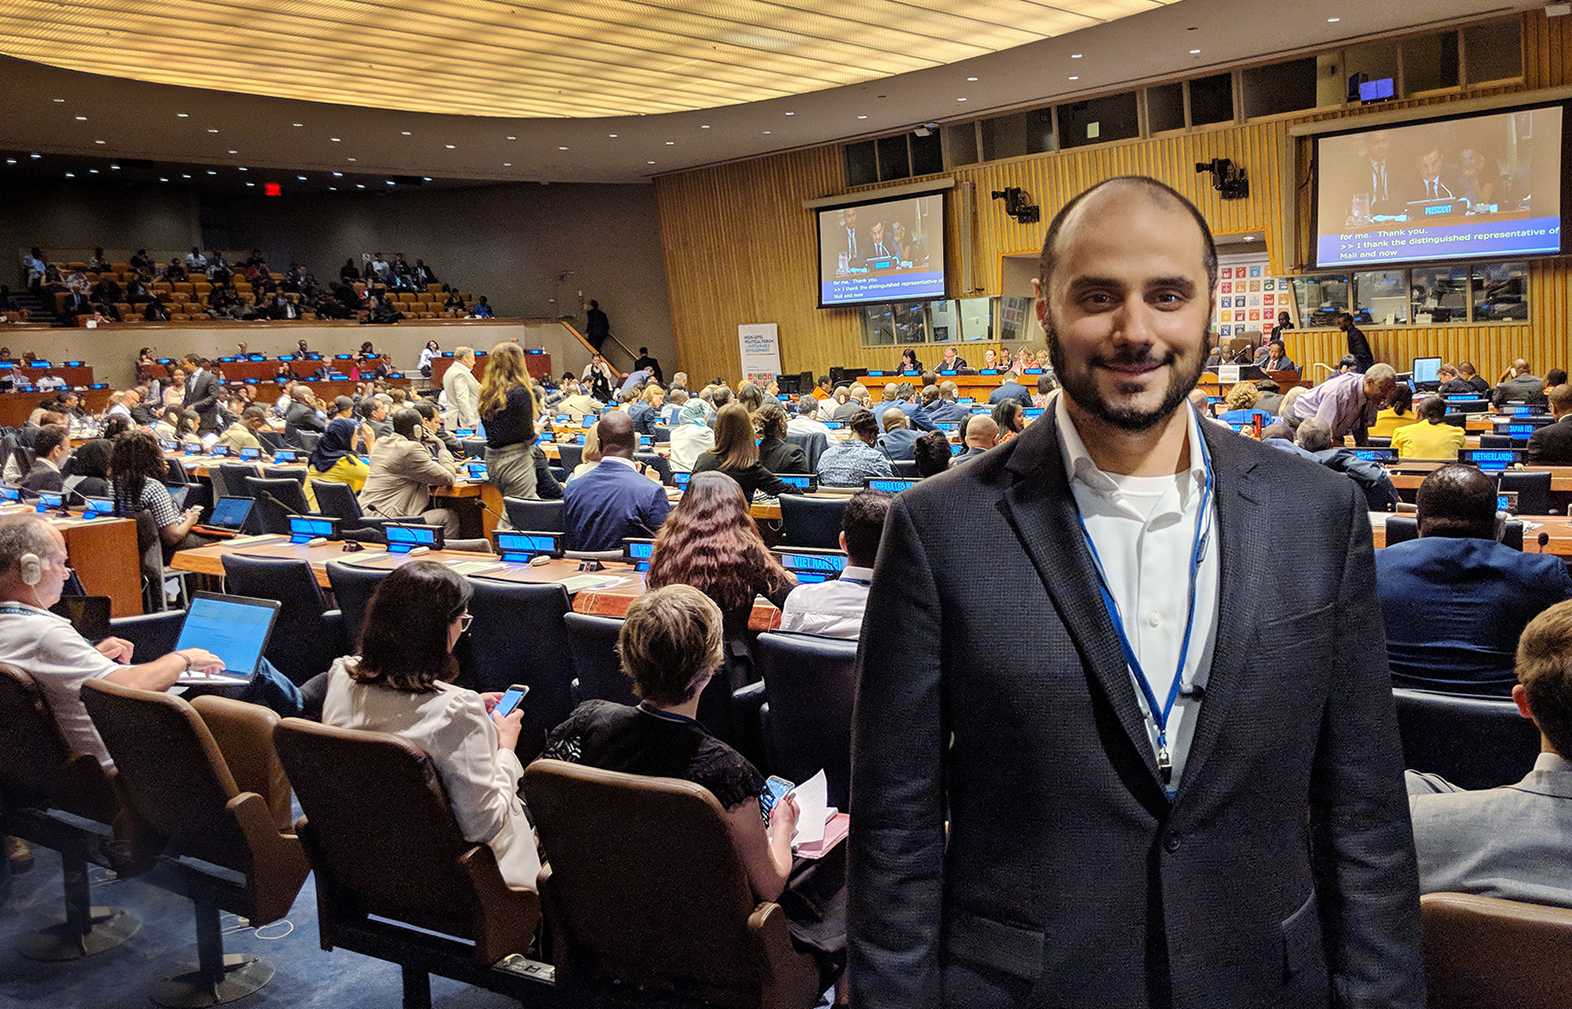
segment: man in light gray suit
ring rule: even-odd
[[[455,351],[454,361],[443,377],[443,390],[447,400],[448,408],[444,426],[451,431],[464,429],[475,430],[480,422],[478,407],[479,384],[473,372],[476,361],[475,352],[470,347],[458,347]]]
[[[1431,774],[1407,772],[1422,892],[1467,892],[1505,899],[1572,907],[1572,877],[1566,871],[1572,848],[1572,764],[1562,755],[1572,753],[1572,603],[1571,599],[1548,608],[1527,625],[1519,642],[1516,668],[1519,681],[1511,694],[1523,717],[1532,719],[1541,733],[1541,751],[1533,770],[1517,784],[1476,791],[1463,790]]]

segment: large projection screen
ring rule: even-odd
[[[1561,252],[1562,105],[1552,105],[1321,136],[1317,140],[1315,265],[1322,268],[1556,254]]]
[[[932,194],[818,210],[819,274],[819,306],[825,307],[944,298],[946,290],[945,263],[944,194]]]

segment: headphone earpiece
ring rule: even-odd
[[[42,582],[42,562],[38,555],[32,552],[27,552],[18,559],[23,583],[29,586],[34,586]]]

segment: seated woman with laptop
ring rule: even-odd
[[[707,595],[688,585],[673,585],[645,592],[631,603],[617,641],[623,670],[632,680],[641,703],[632,707],[605,700],[587,700],[551,733],[543,756],[619,772],[688,780],[709,790],[725,810],[730,835],[757,899],[778,902],[785,912],[794,947],[818,961],[822,986],[835,985],[837,1004],[846,1002],[845,859],[794,859],[790,842],[798,817],[797,804],[788,796],[775,803],[760,772],[736,750],[710,734],[696,718],[701,693],[723,663],[722,611]],[[768,818],[760,811],[773,801]]]
[[[328,673],[321,722],[343,728],[394,733],[429,754],[453,807],[455,818],[465,840],[491,846],[503,879],[511,886],[534,889],[540,866],[533,833],[517,791],[524,770],[515,752],[524,712],[516,706],[506,716],[492,710],[501,695],[477,693],[451,684],[459,670],[452,650],[469,623],[468,605],[473,591],[467,580],[439,562],[420,560],[400,566],[379,584],[368,605],[356,655],[337,658]]]

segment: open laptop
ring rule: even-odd
[[[178,684],[216,686],[246,684],[254,677],[269,639],[281,605],[278,601],[205,592],[194,592],[174,650],[202,648],[218,656],[224,663],[224,673],[210,676],[195,674],[179,677]]]
[[[200,532],[223,537],[238,535],[248,519],[254,506],[254,499],[234,496],[222,496],[213,507],[208,523],[195,528]]]

